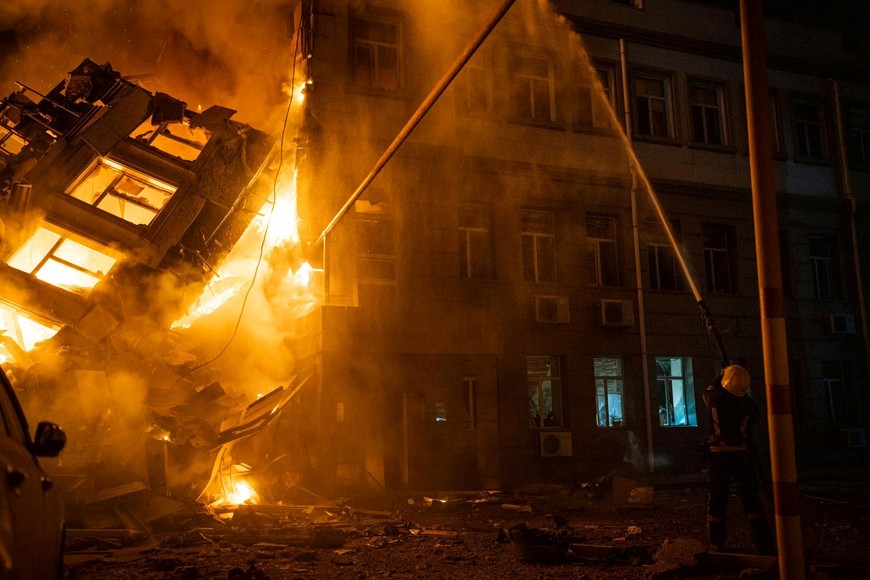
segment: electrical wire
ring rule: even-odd
[[[279,159],[272,187],[272,207],[269,213],[269,218],[266,223],[260,245],[258,257],[251,281],[245,293],[240,310],[231,335],[220,351],[211,358],[193,367],[178,377],[172,387],[186,377],[212,363],[222,356],[227,350],[235,338],[239,329],[250,294],[255,284],[264,255],[268,233],[277,203],[277,186],[284,160],[284,147],[287,125],[295,94],[296,63],[299,52],[304,19],[300,19],[299,26],[296,32],[296,40],[293,55],[293,66],[290,85],[290,98],[284,113],[282,128],[279,141]]]

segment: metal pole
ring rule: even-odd
[[[469,43],[444,75],[427,96],[390,145],[374,165],[370,172],[314,242],[315,246],[323,241],[325,237],[351,207],[367,188],[411,133],[422,120],[441,95],[501,20],[516,0],[504,0],[498,8],[489,18],[482,29]]]
[[[645,424],[646,430],[648,471],[655,472],[650,380],[643,286],[641,267],[637,196],[638,180],[633,161],[629,155],[629,171],[632,179],[630,196],[635,267],[636,292],[638,303],[638,321],[641,353],[642,371],[646,419]],[[624,39],[620,38],[619,44],[621,79],[623,98],[625,133],[629,142],[631,141],[631,114],[628,84],[628,76],[627,57]]]
[[[763,12],[762,2],[758,0],[740,0],[741,29],[750,159],[750,165],[759,289],[762,337],[776,527],[780,579],[802,580],[805,574],[801,533],[789,377],[785,319],[781,272],[777,206],[773,167]]]

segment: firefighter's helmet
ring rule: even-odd
[[[740,397],[745,396],[750,387],[750,375],[746,369],[738,365],[728,365],[723,371],[721,382],[724,389],[733,395]]]

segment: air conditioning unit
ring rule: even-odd
[[[633,307],[633,302],[630,300],[621,300],[607,299],[598,302],[599,318],[599,326],[630,326],[634,324]]]
[[[571,431],[552,431],[550,432],[542,432],[538,433],[538,443],[539,455],[542,457],[564,457],[573,455],[572,444],[572,435]]]
[[[560,296],[535,296],[535,316],[537,322],[554,323],[566,323],[570,321],[569,306],[569,301],[568,297]]]
[[[843,447],[848,448],[863,448],[867,447],[866,431],[862,428],[848,428],[846,429],[841,429],[841,435]]]
[[[849,314],[829,314],[827,317],[827,330],[828,334],[855,334],[856,332],[855,319],[853,315]]]

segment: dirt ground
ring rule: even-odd
[[[218,526],[189,525],[186,530],[154,534],[127,541],[67,538],[67,578],[181,578],[277,579],[340,578],[585,578],[778,578],[775,568],[753,566],[736,558],[710,566],[695,553],[706,551],[705,530],[706,488],[701,480],[639,489],[625,497],[611,482],[573,487],[538,486],[511,493],[455,493],[427,499],[424,495],[348,499],[343,508],[252,508],[238,511],[226,525]],[[801,480],[801,519],[808,578],[870,578],[870,480],[864,476],[827,476]],[[753,553],[747,530],[736,496],[731,498],[728,552]],[[526,561],[527,556],[545,561]]]

